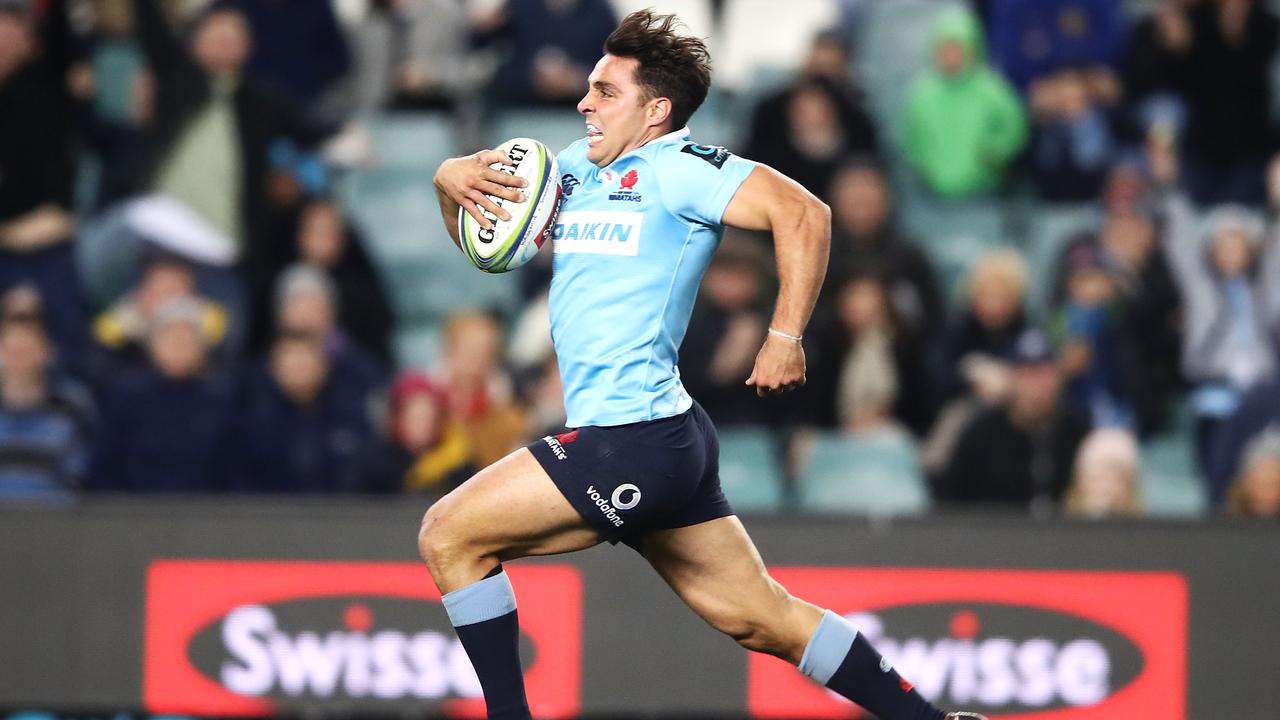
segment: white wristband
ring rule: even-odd
[[[771,327],[768,328],[768,333],[792,341],[799,342],[802,340],[802,336],[791,335],[777,330]]]

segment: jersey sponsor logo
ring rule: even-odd
[[[637,256],[642,228],[643,213],[634,211],[570,211],[561,213],[552,231],[555,253],[588,253],[631,256]]]
[[[689,143],[683,146],[681,152],[689,154],[705,161],[717,169],[722,169],[725,163],[731,154],[727,149],[717,146],[708,146]]]
[[[965,706],[983,713],[1025,720],[1074,717],[1079,708],[1088,708],[1087,717],[1098,720],[1185,716],[1188,600],[1185,578],[1172,572],[1074,572],[874,568],[774,568],[770,572],[792,592],[843,614],[905,679],[901,687],[914,689],[939,706]],[[754,717],[848,718],[852,709],[847,701],[812,684],[792,666],[767,660],[748,659],[748,707]]]
[[[586,492],[591,501],[598,507],[606,519],[610,521],[616,527],[622,527],[624,524],[624,520],[618,513],[619,508],[616,508],[592,485],[587,488]],[[625,510],[634,507],[634,503],[638,503],[639,499],[639,491],[637,487],[633,503],[621,509]],[[618,497],[618,492],[615,490],[614,497]],[[627,486],[619,486],[619,490]]]
[[[428,703],[432,716],[483,717],[484,705],[480,685],[426,571],[419,563],[159,560],[148,566],[144,639],[143,698],[148,712],[257,717],[295,715],[322,702],[335,702],[357,714],[390,715],[407,702]],[[580,701],[582,587],[579,571],[565,565],[508,569],[520,589],[521,629],[520,648],[531,700],[558,718],[576,716]]]
[[[635,507],[639,504],[641,497],[641,490],[635,485],[628,482],[617,487],[611,495],[611,502],[618,510],[629,510]],[[624,495],[628,492],[633,493],[629,499],[624,500]]]

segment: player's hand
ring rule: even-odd
[[[450,159],[441,164],[434,177],[434,183],[438,192],[443,193],[465,210],[484,228],[493,227],[482,211],[486,211],[504,221],[509,220],[511,216],[506,210],[496,205],[488,196],[500,197],[515,202],[523,202],[526,198],[525,193],[518,189],[528,186],[526,180],[490,167],[497,162],[506,165],[514,164],[504,153],[494,150],[483,150],[469,156]]]
[[[768,334],[763,346],[757,355],[752,374],[746,381],[746,385],[755,387],[757,395],[761,397],[780,394],[804,385],[806,381],[806,366],[804,350],[800,342]]]

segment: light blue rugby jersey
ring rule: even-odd
[[[579,140],[557,155],[565,196],[553,233],[554,255],[550,301],[551,329],[563,385],[568,427],[611,426],[672,416],[686,411],[693,402],[680,381],[677,360],[701,279],[723,235],[723,211],[756,164],[717,148],[692,144],[687,126],[625,154],[603,169],[586,160],[587,140]]]

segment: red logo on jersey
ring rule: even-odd
[[[638,181],[638,173],[634,168],[622,176],[620,183],[621,189],[630,190],[634,188]]]
[[[577,429],[556,436],[557,440],[562,444],[569,444],[575,441],[578,437],[579,432]]]

